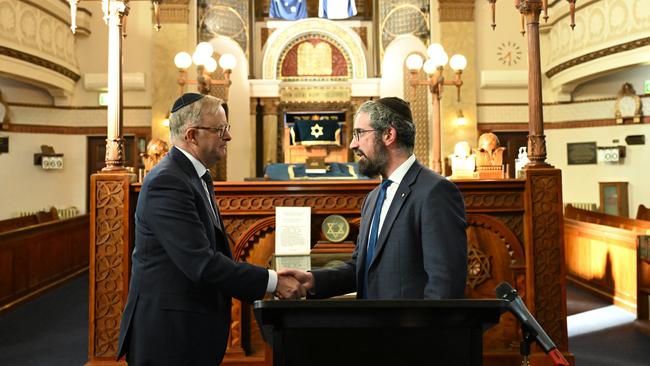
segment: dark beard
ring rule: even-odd
[[[359,171],[364,175],[368,177],[376,177],[380,175],[384,172],[388,162],[388,153],[387,149],[383,144],[379,143],[375,143],[374,147],[375,155],[373,159],[363,153],[365,158],[359,161]]]

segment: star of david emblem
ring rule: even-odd
[[[315,139],[317,139],[324,134],[323,131],[323,127],[318,124],[315,124],[315,125],[311,127],[311,135],[314,136]]]

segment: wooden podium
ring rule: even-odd
[[[505,310],[503,301],[499,300],[335,300],[255,301],[255,314],[265,340],[273,347],[273,366],[318,365],[424,365],[429,364],[474,366],[483,364],[482,345],[483,332],[499,322],[501,313]]]

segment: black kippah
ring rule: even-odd
[[[204,97],[204,95],[203,94],[193,93],[185,93],[175,101],[171,110],[172,113],[177,111],[182,108],[195,102]]]
[[[410,122],[414,122],[410,108],[410,104],[408,102],[396,97],[385,97],[376,100],[376,102],[386,107],[404,119]]]

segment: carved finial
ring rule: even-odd
[[[163,1],[164,0],[152,0],[154,8],[154,14],[156,22],[154,26],[154,30],[158,31],[162,28],[160,22],[160,6]]]

